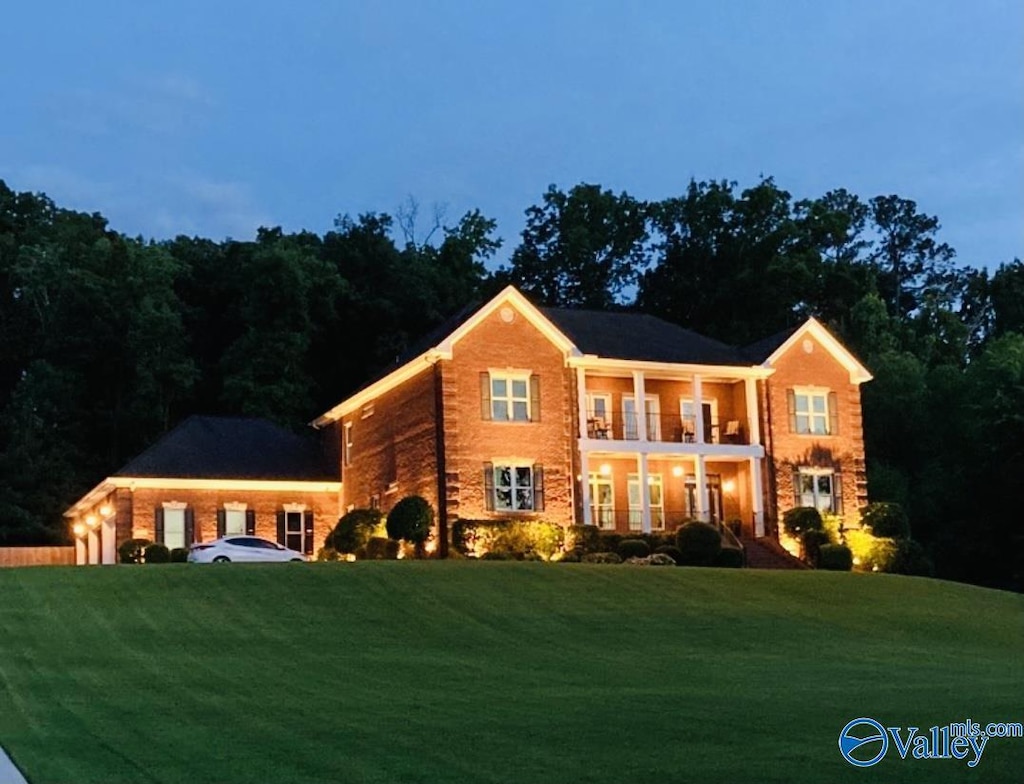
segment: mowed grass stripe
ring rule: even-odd
[[[865,714],[893,724],[923,726],[963,719],[1021,720],[1020,694],[1024,693],[1024,598],[936,581],[869,575],[460,562],[380,563],[204,567],[185,565],[83,569],[25,569],[0,571],[0,741],[36,783],[125,781],[382,782],[865,781],[836,751],[837,732],[850,719]],[[889,781],[1015,781],[1024,764],[1024,741],[993,740],[976,770],[954,761],[903,762],[892,754],[871,772]]]

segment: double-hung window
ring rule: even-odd
[[[543,510],[543,470],[541,466],[529,463],[510,461],[496,461],[484,465],[486,505],[489,511],[508,512],[527,512]]]
[[[790,424],[793,432],[800,434],[823,435],[834,435],[835,395],[824,389],[812,388],[793,388],[789,393]]]
[[[830,512],[841,513],[841,491],[839,475],[831,469],[813,468],[804,468],[797,469],[795,478],[796,501],[799,506],[812,507],[824,512]]]
[[[528,371],[508,370],[494,370],[481,373],[481,398],[483,419],[499,422],[536,422],[540,420],[540,407],[539,378]]]

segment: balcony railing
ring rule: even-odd
[[[697,422],[695,418],[672,414],[647,413],[645,419],[647,440],[656,442],[681,443],[697,443]],[[597,411],[588,411],[586,427],[587,437],[593,439],[622,440],[639,440],[641,431],[639,417],[634,414],[624,414],[610,420]],[[750,445],[750,430],[746,418],[714,418],[704,421],[704,444],[727,444]]]

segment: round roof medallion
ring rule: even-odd
[[[512,323],[515,318],[515,312],[513,308],[506,306],[502,307],[499,313],[501,320],[505,323]]]
[[[802,347],[804,352],[809,354],[813,352],[814,348],[814,344],[812,340],[808,338],[803,340]]]

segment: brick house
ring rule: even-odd
[[[303,438],[262,419],[191,416],[113,475],[104,479],[66,512],[75,534],[77,564],[116,564],[118,545],[131,538],[148,539],[176,548],[230,534],[247,534],[263,537],[311,555],[337,521],[340,486],[337,458],[331,456],[330,445],[314,435]]]
[[[615,532],[672,530],[682,519],[740,520],[746,536],[764,536],[786,508],[809,504],[840,514],[853,526],[867,500],[859,386],[872,376],[816,319],[740,350],[648,315],[537,308],[511,286],[478,309],[461,313],[422,342],[391,370],[316,419],[314,427],[328,430],[340,447],[342,470],[341,508],[376,507],[385,511],[410,493],[424,496],[438,512],[438,540],[443,552],[453,520],[519,517],[588,525]]]

